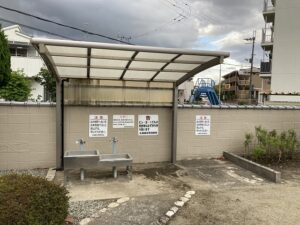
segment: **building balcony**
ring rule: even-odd
[[[231,76],[233,77],[225,78],[224,82],[227,84],[234,83],[238,81],[237,77],[235,76]]]
[[[261,43],[264,44],[272,44],[273,46],[274,38],[274,33],[272,28],[263,28],[262,31],[262,38]]]
[[[265,0],[264,2],[263,15],[266,22],[267,23],[274,23],[275,19],[275,12],[276,0]]]
[[[272,61],[261,61],[260,72],[260,77],[263,78],[269,78],[271,77],[272,69]]]
[[[250,85],[250,81],[248,80],[241,80],[237,83],[241,86],[249,86]]]
[[[261,44],[262,48],[266,51],[272,51],[273,47],[274,35],[273,29],[271,28],[263,28],[262,31],[262,40]]]

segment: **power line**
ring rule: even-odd
[[[175,17],[171,20],[166,22],[143,33],[138,34],[131,37],[133,39],[142,38],[140,37],[146,36],[154,32],[160,31],[163,28],[167,26],[169,26],[177,22],[180,22],[185,19],[189,19],[187,18],[190,17],[191,11],[190,5],[187,4],[182,1],[181,4],[185,5],[184,6],[184,7],[188,7],[189,12],[188,12],[182,7],[178,6],[178,4],[176,1],[172,2],[171,0],[162,0],[162,4],[167,7],[173,11],[177,13],[177,17]],[[182,11],[180,13],[178,10],[178,9]]]
[[[169,21],[161,25],[150,30],[140,34],[138,34],[134,36],[132,36],[132,39],[135,39],[140,38],[147,35],[160,30],[166,26],[168,26],[174,23],[182,21],[180,20],[176,20],[179,18],[177,17],[175,18],[171,21]]]
[[[23,27],[24,27],[34,30],[45,33],[59,37],[73,40],[77,40],[76,39],[66,36],[58,34],[48,31],[38,28],[36,28],[32,26],[27,25],[14,21],[5,19],[1,17],[0,16],[0,20],[6,22],[13,24],[17,24],[22,26]]]
[[[131,43],[114,38],[109,36],[96,33],[88,31],[83,29],[68,25],[64,24],[54,21],[44,18],[31,14],[18,10],[9,8],[4,6],[0,5],[0,8],[17,13],[27,16],[43,21],[47,22],[60,26],[68,28],[75,30],[91,35],[99,36],[100,37],[115,41],[126,44],[132,45]]]

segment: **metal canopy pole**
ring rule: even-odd
[[[172,118],[172,133],[171,154],[171,163],[175,164],[177,160],[177,120],[178,102],[178,86],[175,84],[174,83],[175,87],[173,89],[173,101]]]
[[[62,160],[62,112],[61,114],[62,107],[61,103],[62,99],[61,93],[62,85],[62,81],[61,79],[57,79],[56,84],[56,168],[58,169],[62,169],[61,167],[62,162],[61,158]]]

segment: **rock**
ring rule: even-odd
[[[149,224],[150,225],[160,225],[162,224],[158,221],[155,221]]]
[[[180,200],[185,203],[189,201],[189,198],[184,197],[180,197]]]
[[[168,211],[165,215],[171,218],[174,214],[174,212],[170,210],[171,211]]]
[[[128,197],[124,197],[119,199],[118,198],[117,203],[119,203],[119,204],[129,201],[130,198]]]
[[[93,220],[90,218],[86,218],[82,220],[81,220],[79,224],[82,225],[86,225]]]
[[[170,210],[174,212],[175,213],[179,210],[177,206],[176,208],[175,206],[170,209]]]
[[[94,218],[98,218],[100,216],[98,212],[96,213],[95,213],[91,216],[89,217]]]
[[[103,213],[107,211],[107,208],[104,208],[99,211],[102,213]]]
[[[109,204],[108,207],[109,208],[114,208],[120,205],[116,202],[113,202]]]
[[[49,168],[48,173],[47,171],[46,179],[49,181],[53,181],[56,173],[56,170],[53,168]]]
[[[162,216],[159,220],[159,222],[163,223],[161,224],[165,224],[169,221],[169,217],[165,216]]]
[[[195,194],[195,191],[187,191],[186,194],[193,195]]]
[[[182,201],[176,201],[174,204],[179,207],[182,207],[184,204],[184,202]]]
[[[185,194],[184,197],[190,199],[191,197],[191,195],[189,194]]]
[[[66,224],[71,225],[75,224],[74,223],[74,218],[71,216],[69,214],[65,220]]]

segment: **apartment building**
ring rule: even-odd
[[[262,30],[262,40],[261,45],[264,51],[264,57],[261,63],[261,77],[271,81],[271,90],[270,101],[277,102],[300,102],[300,71],[298,66],[300,57],[299,56],[300,47],[299,43],[300,27],[300,16],[299,12],[300,8],[300,0],[264,0],[263,16],[265,21],[265,26]]]
[[[34,100],[44,100],[44,88],[37,82],[32,78],[39,73],[41,67],[45,66],[43,61],[37,52],[34,48],[30,43],[30,36],[23,34],[21,29],[19,25],[12,25],[14,26],[9,26],[2,29],[8,40],[10,50],[11,58],[11,69],[15,71],[18,70],[23,70],[25,74],[31,81],[31,86],[32,90],[30,98]]]
[[[237,71],[234,71],[223,76],[224,80],[223,82],[224,90],[223,94],[226,102],[237,103],[249,103],[250,101],[249,88],[250,90],[250,69],[241,69]],[[253,68],[252,79],[252,100],[257,103],[261,103],[265,101],[265,94],[270,92],[270,82],[266,79],[262,79],[260,76],[260,70],[257,68]]]

